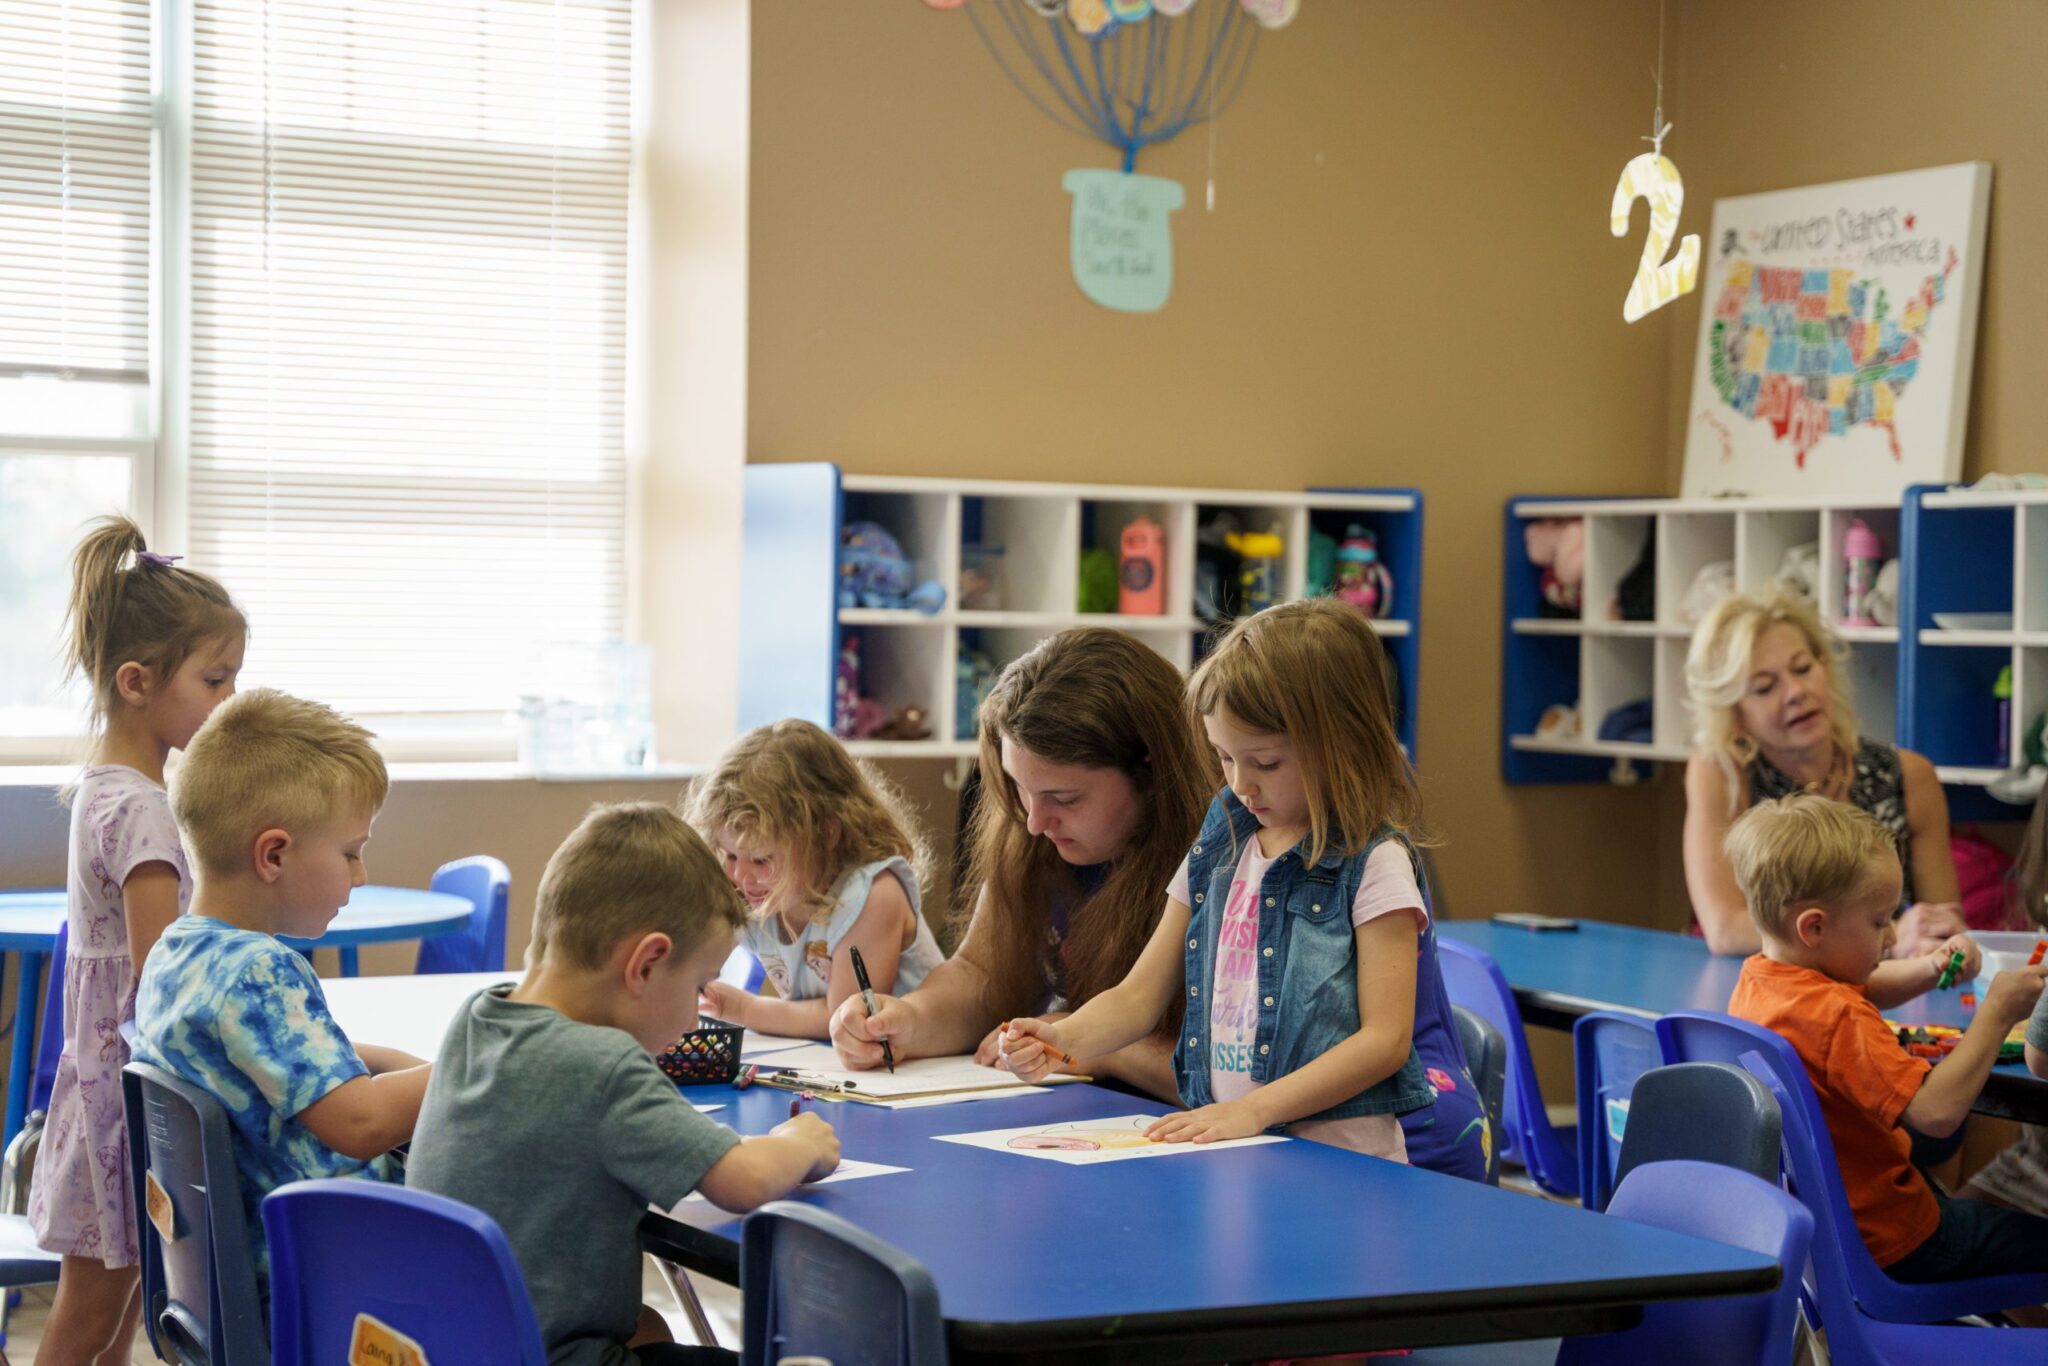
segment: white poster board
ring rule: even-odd
[[[1989,163],[1964,164],[1719,200],[1713,210],[1688,420],[1683,496],[1726,494],[1848,496],[1891,502],[1911,483],[1954,481],[1960,474],[1981,283],[1991,172]]]

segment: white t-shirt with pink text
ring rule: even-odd
[[[1209,1068],[1211,1093],[1218,1103],[1244,1098],[1262,1085],[1251,1077],[1259,1008],[1257,953],[1261,887],[1273,859],[1264,855],[1255,836],[1244,841],[1220,925],[1214,977],[1209,987]],[[1415,916],[1420,930],[1428,921],[1409,854],[1396,840],[1380,844],[1367,859],[1350,911],[1353,928],[1397,910]],[[1405,1145],[1397,1116],[1385,1114],[1297,1122],[1288,1129],[1293,1135],[1405,1162]],[[1168,886],[1171,898],[1192,907],[1188,866],[1185,858]]]

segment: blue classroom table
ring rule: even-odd
[[[0,891],[0,953],[19,954],[19,984],[14,1018],[4,1122],[0,1122],[0,1148],[22,1128],[35,1066],[37,1029],[45,963],[66,913],[66,892],[60,890]],[[370,885],[355,889],[348,903],[323,935],[313,940],[288,939],[284,942],[305,950],[331,947],[339,950],[344,976],[355,976],[359,945],[430,937],[459,930],[475,909],[468,899],[419,889]]]
[[[835,1213],[915,1256],[935,1277],[954,1363],[1047,1359],[1135,1366],[1616,1331],[1634,1324],[1647,1301],[1768,1291],[1779,1281],[1777,1264],[1753,1253],[1304,1141],[1081,1167],[932,1141],[934,1135],[1167,1110],[1166,1105],[1076,1083],[1024,1098],[905,1110],[820,1101],[817,1111],[839,1130],[845,1156],[911,1170],[812,1188],[795,1197]],[[640,1230],[645,1248],[691,1270],[736,1283],[740,1220],[712,1210],[699,1227],[651,1213]],[[685,1087],[689,1100],[723,1106],[713,1117],[744,1134],[762,1134],[789,1117],[790,1093],[776,1088]]]
[[[1483,950],[1495,959],[1513,988],[1526,1023],[1568,1030],[1577,1018],[1593,1011],[1608,1010],[1654,1017],[1682,1009],[1725,1013],[1744,959],[1713,955],[1699,937],[1581,919],[1574,931],[1536,931],[1484,921],[1439,921],[1438,932]],[[2034,1077],[2021,1062],[1997,1065],[1975,1108],[1978,1112],[2037,1124],[2048,1124],[2048,1080]],[[1962,991],[1985,985],[1979,981],[1951,991],[1936,991],[1884,1012],[1887,1018],[1913,1024],[1967,1025],[1972,1014],[1960,1004]]]

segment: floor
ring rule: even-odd
[[[34,1287],[22,1291],[22,1304],[8,1316],[5,1360],[20,1366],[35,1362],[54,1287]],[[722,1345],[738,1351],[741,1330],[741,1301],[737,1288],[699,1279],[695,1281],[700,1302]],[[692,1341],[688,1320],[662,1275],[648,1262],[643,1284],[643,1300],[662,1314],[678,1341]],[[154,1366],[158,1360],[141,1334],[130,1359],[134,1366]]]

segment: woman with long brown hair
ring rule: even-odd
[[[1011,1017],[1071,1010],[1118,983],[1133,965],[1162,913],[1165,888],[1197,832],[1221,775],[1186,720],[1180,675],[1162,656],[1122,632],[1091,626],[1051,636],[1005,669],[981,710],[979,763],[985,786],[971,829],[971,914],[957,952],[905,997],[878,995],[872,1018],[858,995],[843,1002],[830,1021],[831,1040],[850,1067],[880,1067],[885,1037],[898,1060],[975,1052],[983,1063],[996,1060],[995,1030]],[[1181,1013],[1176,1003],[1146,1038],[1104,1057],[1081,1059],[1076,1070],[1118,1081],[1168,1100],[1178,1100],[1171,1055]]]

